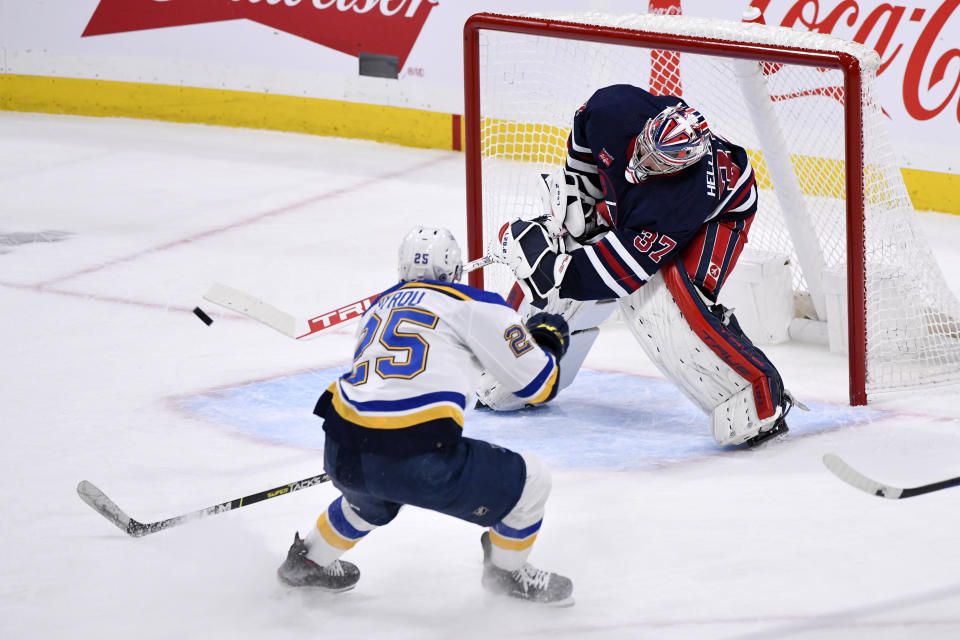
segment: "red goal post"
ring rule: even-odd
[[[825,321],[825,273],[845,278],[846,331],[849,359],[849,395],[851,404],[866,404],[868,393],[908,388],[920,384],[955,381],[960,370],[960,346],[957,341],[955,301],[948,300],[935,313],[936,332],[928,332],[929,314],[917,320],[890,311],[898,302],[896,295],[907,283],[891,291],[889,275],[901,259],[899,246],[867,251],[867,234],[898,235],[903,216],[912,211],[898,169],[886,155],[873,152],[873,138],[886,145],[878,131],[880,109],[873,96],[873,83],[879,59],[876,53],[858,44],[830,36],[764,25],[677,16],[581,14],[556,17],[483,14],[471,16],[464,26],[467,222],[469,258],[483,256],[489,241],[503,220],[531,211],[528,176],[560,165],[573,111],[596,89],[619,81],[663,93],[678,93],[703,113],[713,129],[747,148],[763,187],[756,226],[764,217],[772,221],[770,232],[751,229],[750,246],[785,254],[793,265],[798,314]],[[470,284],[506,293],[510,275],[488,269],[486,281],[482,272],[471,273]],[[815,109],[823,109],[796,135],[796,146],[784,130]],[[715,95],[736,93],[735,80],[740,83],[744,98],[713,104]],[[920,356],[908,358],[910,376],[904,377],[898,355],[911,349]],[[666,75],[674,80],[668,91],[653,85]],[[926,333],[939,333],[935,346],[927,345]],[[824,147],[818,148],[808,133],[815,130]],[[868,232],[865,220],[875,220],[878,231]],[[794,86],[771,88],[784,77]],[[875,281],[868,278],[868,266],[880,272]],[[737,134],[730,129],[748,125],[753,130]],[[891,327],[882,320],[896,315]]]

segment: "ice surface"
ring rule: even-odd
[[[413,224],[447,226],[464,239],[463,154],[241,129],[0,112],[0,300],[2,315],[3,494],[0,638],[228,638],[232,640],[318,638],[960,638],[960,560],[955,545],[960,516],[960,489],[899,501],[875,499],[839,482],[821,464],[822,453],[834,451],[870,477],[906,487],[960,474],[960,418],[956,388],[883,397],[866,408],[847,407],[846,361],[822,347],[795,343],[767,349],[792,391],[814,411],[792,415],[790,437],[753,452],[713,447],[704,418],[661,378],[623,327],[604,327],[583,377],[550,407],[509,417],[470,412],[466,433],[543,456],[554,469],[554,489],[532,562],[573,578],[577,605],[561,612],[490,599],[481,592],[479,528],[412,507],[349,553],[364,574],[356,590],[338,596],[290,591],[273,577],[297,529],[304,530],[336,494],[324,485],[139,539],[128,538],[76,497],[76,484],[88,478],[138,521],[160,520],[320,472],[318,421],[310,415],[315,397],[350,357],[353,326],[301,343],[201,300],[210,283],[223,281],[297,314],[308,315],[354,301],[393,282],[396,243]],[[960,218],[922,213],[921,219],[951,283],[960,269]],[[209,328],[190,312],[199,304],[215,320]]]

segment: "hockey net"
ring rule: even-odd
[[[598,88],[617,83],[635,84],[658,94],[679,95],[702,113],[713,131],[748,149],[759,186],[759,210],[750,232],[748,249],[789,257],[797,317],[827,321],[826,291],[839,284],[847,310],[852,404],[863,404],[868,394],[960,380],[960,309],[914,220],[914,212],[886,134],[883,114],[874,93],[878,54],[858,44],[831,36],[777,27],[681,16],[589,14],[554,17],[474,15],[465,26],[465,49],[469,257],[481,256],[505,219],[539,213],[538,175],[562,165],[573,112]],[[514,280],[505,267],[493,267],[470,282],[506,294]]]

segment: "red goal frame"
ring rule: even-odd
[[[866,311],[864,245],[864,165],[861,63],[854,55],[840,51],[821,51],[646,31],[576,23],[547,19],[480,13],[469,17],[464,26],[464,66],[467,235],[468,259],[480,258],[486,252],[483,245],[479,49],[480,31],[490,30],[640,47],[684,53],[696,53],[758,61],[838,69],[843,73],[844,99],[846,215],[847,284],[849,359],[849,396],[851,405],[866,405]],[[483,287],[483,270],[477,270],[468,275],[471,286]]]

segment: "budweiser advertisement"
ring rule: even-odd
[[[235,20],[249,20],[354,56],[362,52],[396,56],[402,68],[432,9],[439,0],[100,0],[82,35],[89,36]]]

